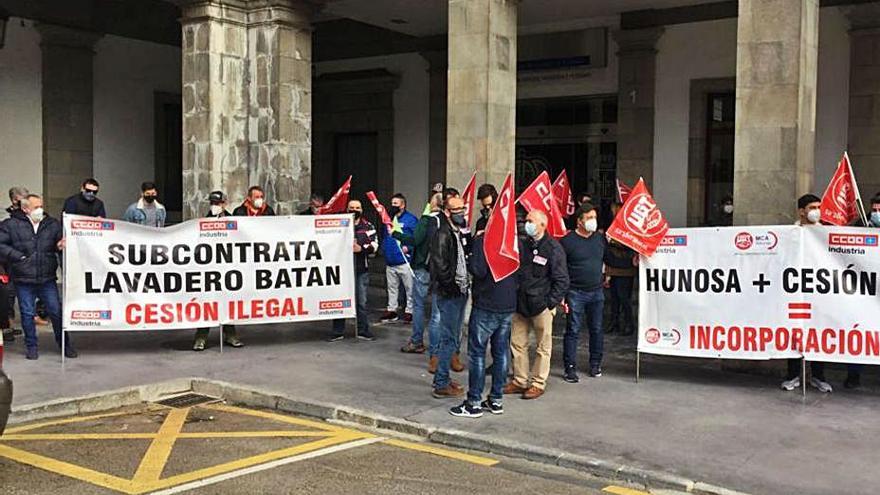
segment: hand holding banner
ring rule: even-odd
[[[483,251],[495,282],[500,281],[516,272],[520,265],[520,258],[516,227],[516,215],[512,177],[509,173],[500,192],[496,204],[488,221],[484,236]]]
[[[668,223],[649,192],[641,177],[637,184],[612,223],[607,232],[608,237],[629,247],[642,255],[650,257],[660,244],[669,228]]]
[[[352,176],[349,176],[348,178],[328,202],[317,210],[317,214],[326,214],[345,213],[347,209],[351,185]]]
[[[567,232],[562,214],[553,193],[548,173],[544,170],[520,196],[517,201],[529,212],[535,209],[539,210],[545,213],[548,219],[547,231],[552,237],[557,238],[565,236]]]
[[[575,208],[574,199],[571,190],[569,181],[567,177],[567,173],[564,168],[552,185],[552,191],[557,201],[558,206],[561,212],[563,212],[565,217],[568,217],[575,213]]]
[[[379,215],[382,223],[389,227],[389,231],[392,227],[393,223],[386,210],[383,205],[382,206],[376,195],[373,191],[368,191],[366,194],[367,198],[369,199]]]
[[[861,199],[848,155],[845,151],[844,155],[840,161],[835,173],[825,191],[821,203],[821,220],[825,223],[840,226],[845,226],[850,224],[857,218],[861,217],[866,226],[867,222],[864,212],[860,204]]]

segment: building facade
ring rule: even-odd
[[[554,177],[564,168],[574,185],[605,205],[613,198],[615,179],[631,184],[643,176],[674,226],[718,225],[723,199],[734,197],[736,224],[790,223],[799,194],[822,191],[844,149],[849,151],[865,200],[880,188],[880,2],[829,0],[418,0],[0,0],[0,18],[5,18],[0,59],[0,188],[19,184],[44,193],[51,212],[90,175],[99,179],[110,216],[120,216],[143,180],[155,180],[173,221],[202,215],[209,190],[224,189],[234,203],[241,200],[250,184],[261,184],[280,213],[296,212],[314,191],[330,196],[348,175],[354,175],[353,193],[375,190],[383,198],[402,191],[414,205],[424,204],[431,184],[441,181],[461,189],[475,170],[479,181],[499,184],[512,171],[520,188],[545,169]]]

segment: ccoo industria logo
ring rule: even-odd
[[[686,235],[667,235],[662,239],[660,244],[661,246],[678,247],[684,247],[688,245],[688,239]]]
[[[869,247],[878,247],[878,234],[859,234],[837,233],[830,233],[828,243],[832,246],[846,246]]]
[[[237,221],[231,220],[204,220],[199,223],[200,231],[204,232],[207,231],[233,231],[237,230]]]
[[[319,304],[319,310],[325,311],[328,310],[341,310],[351,308],[351,299],[345,299],[343,300],[339,300],[321,301]]]
[[[78,310],[72,312],[71,317],[74,320],[86,320],[90,321],[103,320],[110,320],[112,313],[110,310]]]
[[[315,218],[315,227],[319,229],[326,228],[339,228],[348,227],[350,224],[350,220],[346,218]]]
[[[71,224],[72,230],[86,230],[99,231],[114,230],[114,222],[105,220],[72,220]]]

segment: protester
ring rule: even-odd
[[[638,256],[633,250],[614,240],[610,240],[606,249],[605,259],[606,273],[610,279],[608,284],[611,308],[609,323],[606,327],[605,334],[618,333],[627,337],[635,332],[635,323],[632,305],[632,295],[635,278],[638,274]],[[615,217],[622,205],[619,201],[611,205],[611,210]]]
[[[275,212],[272,208],[266,201],[263,189],[260,186],[254,185],[248,189],[248,195],[244,202],[233,210],[233,216],[275,216]]]
[[[548,217],[538,209],[528,213],[524,229],[529,239],[521,252],[520,285],[518,291],[517,309],[512,319],[511,348],[513,356],[513,380],[504,387],[504,394],[522,394],[523,399],[536,399],[544,393],[549,375],[552,344],[552,322],[558,305],[562,302],[569,287],[569,279],[565,252],[558,242],[546,233]],[[534,331],[537,344],[536,357],[531,367],[529,361],[529,329]]]
[[[438,230],[431,243],[429,266],[440,316],[438,334],[438,363],[433,382],[433,396],[437,398],[457,397],[463,395],[464,391],[460,385],[450,379],[450,366],[455,349],[456,333],[460,332],[469,289],[469,281],[465,248],[462,239],[461,229],[466,226],[465,207],[462,199],[457,196],[449,198],[445,203],[444,214]]]
[[[423,354],[427,349],[424,343],[425,319],[425,307],[430,286],[430,274],[427,261],[430,248],[430,244],[440,225],[440,215],[443,203],[442,194],[438,192],[433,194],[415,229],[414,236],[414,252],[411,265],[414,271],[413,290],[413,318],[412,333],[406,345],[401,348],[401,352]],[[435,311],[431,315],[429,326],[428,344],[432,351],[429,355],[429,368],[436,371],[436,348],[435,335],[430,334],[430,328],[439,317],[439,313]]]
[[[10,206],[5,209],[10,216],[2,221],[4,222],[13,216],[13,213],[20,210],[20,202],[29,193],[26,188],[18,186],[14,186],[9,189],[8,193],[10,201]],[[7,276],[7,282],[6,287],[8,295],[6,296],[5,303],[10,324],[15,317],[15,305],[16,293],[14,284],[8,276],[8,271],[5,266],[5,261],[0,260],[0,264],[4,265],[4,269]],[[23,333],[20,329],[12,328],[12,336],[19,335]],[[40,311],[38,310],[38,314],[35,318],[39,324],[47,324],[39,316]],[[38,300],[38,308],[43,305]]]
[[[844,382],[844,389],[855,389],[860,387],[861,383],[861,373],[865,366],[861,364],[847,364],[847,376]],[[868,214],[868,227],[875,228],[880,228],[880,193],[878,193],[871,199],[871,208]]]
[[[11,326],[10,307],[10,291],[9,276],[5,269],[5,265],[0,262],[0,332],[2,332],[2,338],[4,343],[12,343],[15,339],[15,333]]]
[[[132,223],[153,227],[164,227],[167,215],[165,207],[157,200],[158,194],[156,185],[152,182],[143,182],[141,186],[141,198],[136,202],[129,206],[123,216],[122,220]]]
[[[480,217],[476,222],[474,235],[477,236],[481,234],[485,231],[492,208],[498,196],[498,193],[494,185],[490,184],[482,184],[477,191],[477,198],[481,206]]]
[[[204,216],[207,218],[224,218],[232,215],[226,208],[227,202],[227,197],[225,193],[218,190],[210,193],[208,199],[210,204],[208,213]],[[236,348],[244,346],[237,334],[237,328],[233,325],[223,325],[222,330],[223,338],[226,344]],[[194,351],[203,351],[206,347],[208,337],[211,328],[199,328],[196,332],[193,348]]]
[[[795,224],[801,226],[820,226],[821,214],[821,199],[813,194],[805,194],[799,198],[797,203],[799,218]],[[788,360],[788,368],[786,378],[781,385],[782,389],[789,391],[793,390],[801,386],[801,375],[802,359],[793,358]],[[833,391],[832,386],[826,381],[824,371],[826,364],[822,362],[812,361],[810,365],[811,371],[810,385],[824,393],[829,393]]]
[[[387,293],[388,297],[387,310],[380,318],[383,323],[394,322],[401,318],[404,323],[412,323],[413,299],[413,270],[410,264],[413,254],[414,232],[419,220],[414,215],[406,210],[406,198],[399,193],[392,196],[391,205],[388,211],[393,223],[391,232],[384,235],[382,244],[386,265]],[[401,284],[403,286],[406,303],[402,318],[398,314],[398,308]]]
[[[321,207],[324,206],[325,202],[323,195],[317,193],[313,193],[310,197],[309,206],[298,214],[303,215],[316,215]]]
[[[468,386],[467,398],[463,403],[450,409],[450,415],[475,418],[482,416],[484,409],[494,414],[503,414],[503,391],[507,377],[509,358],[511,323],[517,304],[518,274],[514,273],[498,282],[495,281],[487,263],[483,248],[484,236],[480,235],[475,238],[468,268],[472,276],[472,300],[473,306],[468,325]],[[488,369],[492,377],[492,385],[487,400],[481,401],[487,372],[485,365],[486,350],[490,343],[493,363]]]
[[[346,211],[354,215],[354,234],[353,253],[356,279],[355,283],[356,317],[357,337],[363,340],[372,341],[376,339],[370,329],[368,316],[367,297],[369,281],[368,258],[378,250],[377,232],[375,226],[364,217],[362,203],[358,200],[349,200]],[[345,319],[336,319],[333,323],[333,335],[329,338],[330,343],[344,339]]]
[[[99,183],[93,178],[88,178],[82,183],[80,192],[67,198],[64,203],[62,211],[67,214],[72,214],[103,218],[107,217],[104,204],[97,196],[99,191]]]
[[[42,196],[29,194],[20,201],[21,209],[13,211],[11,218],[0,226],[0,258],[6,262],[18,295],[21,318],[21,322],[25,335],[26,358],[30,360],[38,359],[38,346],[36,330],[34,321],[35,303],[38,296],[46,305],[55,335],[56,342],[61,346],[62,330],[62,314],[61,303],[57,286],[58,252],[64,248],[63,230],[60,222],[44,213]],[[77,354],[70,342],[69,338],[65,333],[65,357],[76,358]]]
[[[718,226],[733,226],[733,215],[734,209],[733,200],[732,196],[728,195],[723,198],[718,216]]]
[[[589,203],[582,203],[576,213],[577,225],[575,230],[568,233],[560,242],[566,256],[569,281],[569,287],[566,299],[568,311],[563,348],[564,378],[566,382],[575,383],[579,381],[577,370],[577,352],[580,329],[586,324],[589,331],[589,373],[591,377],[600,377],[604,343],[602,322],[604,307],[604,287],[606,280],[604,265],[606,242],[604,236],[596,234],[598,227],[597,210]]]

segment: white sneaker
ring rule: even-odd
[[[814,378],[816,377],[811,377],[809,384],[823,393],[831,393],[833,390],[832,386],[828,382]]]
[[[791,391],[800,387],[801,385],[801,380],[799,376],[792,379],[782,382],[781,386],[782,390]]]

